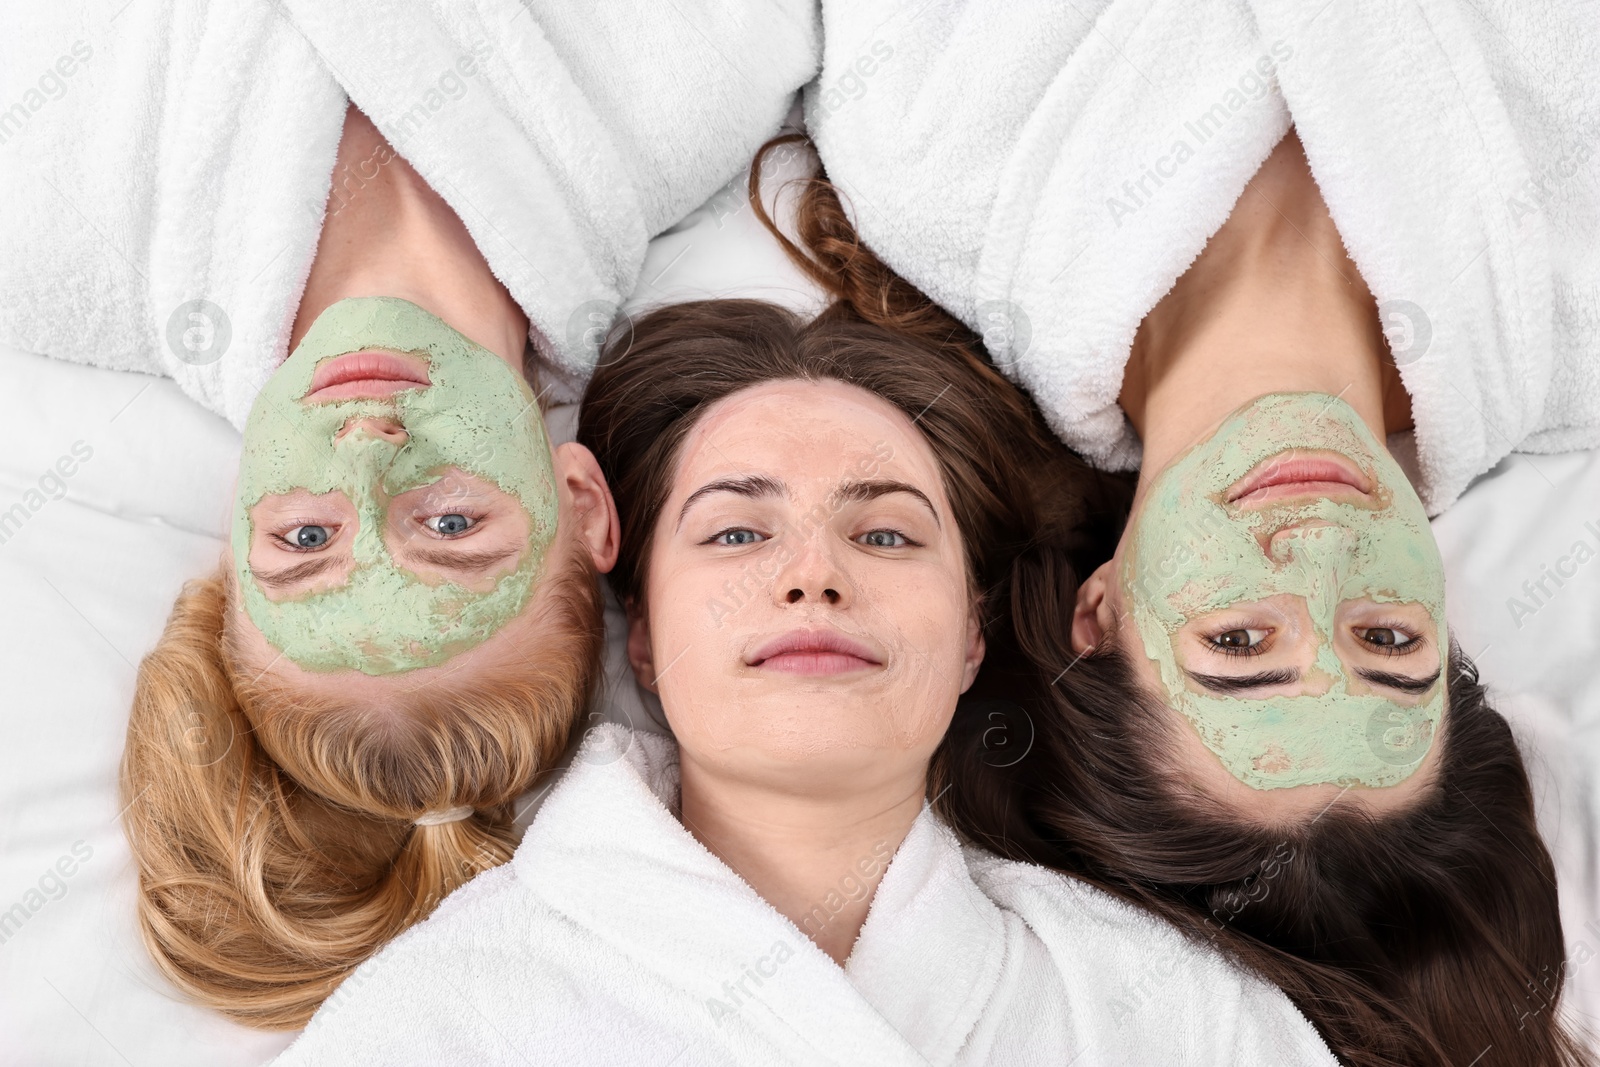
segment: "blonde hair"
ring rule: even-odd
[[[138,916],[144,941],[163,974],[196,1000],[255,1028],[300,1028],[351,971],[396,935],[427,916],[442,898],[479,872],[508,860],[515,846],[513,801],[559,759],[595,685],[604,630],[598,580],[585,553],[549,577],[552,613],[537,653],[424,688],[381,710],[309,698],[244,665],[232,638],[228,581],[223,571],[185,586],[156,647],[140,664],[121,772],[122,819],[139,872]],[[468,819],[425,827],[411,821],[425,812],[464,805],[475,809]]]

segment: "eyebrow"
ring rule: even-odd
[[[458,571],[481,570],[504,561],[517,553],[521,546],[513,545],[506,549],[456,553],[432,548],[417,548],[407,553],[411,559],[443,568]],[[331,567],[348,557],[338,556],[323,556],[317,559],[299,563],[277,570],[259,570],[252,567],[252,573],[259,583],[275,589],[286,587],[323,574]]]
[[[1185,674],[1203,687],[1217,693],[1226,694],[1272,685],[1290,684],[1300,680],[1300,672],[1292,667],[1277,670],[1242,676],[1225,676],[1211,675],[1185,670]]]
[[[1442,674],[1442,667],[1431,675],[1424,678],[1414,678],[1383,671],[1367,669],[1357,669],[1355,673],[1371,684],[1394,688],[1407,693],[1420,694],[1432,688]]]
[[[938,514],[931,501],[922,491],[907,483],[893,480],[854,480],[844,483],[834,492],[833,497],[837,502],[863,502],[894,493],[907,493],[921,501],[935,520],[936,525],[941,525]]]
[[[677,524],[680,528],[688,510],[700,497],[719,492],[727,492],[753,499],[770,496],[787,496],[787,488],[782,482],[764,475],[754,475],[740,478],[720,479],[706,484],[689,495],[680,509]]]
[[[1300,671],[1286,668],[1278,670],[1237,677],[1210,675],[1184,670],[1186,675],[1205,688],[1218,693],[1227,694],[1269,685],[1290,684],[1300,680]],[[1389,672],[1358,668],[1355,673],[1370,684],[1385,686],[1409,693],[1420,694],[1430,689],[1442,674],[1442,668],[1426,678],[1413,678]]]
[[[703,496],[718,492],[727,492],[753,499],[772,496],[785,497],[790,492],[783,482],[765,475],[753,475],[745,477],[719,480],[708,483],[691,493],[681,507],[677,522],[680,528],[690,506]],[[829,498],[836,503],[872,500],[892,493],[907,493],[920,500],[932,515],[936,523],[942,526],[937,512],[927,495],[908,483],[892,480],[852,480],[841,484]]]
[[[444,549],[428,547],[407,548],[406,554],[409,559],[452,570],[479,570],[504,561],[515,555],[522,548],[521,544],[513,544],[503,549],[492,549],[473,552],[455,552]]]
[[[320,575],[345,557],[323,556],[319,558],[294,564],[277,570],[260,570],[252,567],[251,572],[259,583],[274,588],[281,588]]]

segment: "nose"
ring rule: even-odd
[[[1314,564],[1333,564],[1347,560],[1356,548],[1356,542],[1352,531],[1344,527],[1321,521],[1312,521],[1279,530],[1272,534],[1267,545],[1267,555],[1280,565],[1296,558]]]
[[[817,543],[828,539],[827,530],[820,530],[802,543],[792,559],[780,568],[774,580],[774,593],[781,603],[791,605],[810,603],[842,607],[850,602],[851,589],[847,578],[825,545]]]
[[[408,432],[398,420],[391,416],[364,416],[350,419],[336,434],[334,440],[338,442],[344,440],[346,436],[358,431],[363,435],[388,442],[396,446],[403,446],[408,440]]]
[[[829,587],[824,587],[815,592],[810,598],[816,601],[836,605],[841,601],[841,595],[836,589]],[[792,604],[803,602],[808,598],[808,593],[804,588],[797,586],[788,590],[786,594],[786,602]]]

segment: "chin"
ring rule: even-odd
[[[738,749],[782,763],[798,763],[845,758],[868,758],[870,754],[905,748],[897,742],[895,723],[883,715],[881,705],[839,701],[837,693],[796,693],[792,688],[770,700],[742,698],[722,706],[737,708],[737,716],[718,715],[716,721],[701,720],[692,733],[713,749]],[[674,722],[673,729],[685,741],[690,737]]]

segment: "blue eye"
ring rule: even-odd
[[[873,547],[900,547],[910,543],[908,538],[897,531],[888,529],[869,531],[856,540],[860,543]]]
[[[452,537],[461,535],[476,525],[476,521],[464,515],[455,513],[428,518],[423,522],[429,529],[445,537]]]
[[[728,529],[713,535],[711,541],[717,544],[735,546],[753,544],[766,538],[750,529]]]
[[[292,528],[282,538],[292,546],[304,549],[316,549],[325,545],[331,537],[331,533],[326,527],[318,525],[303,525]]]

